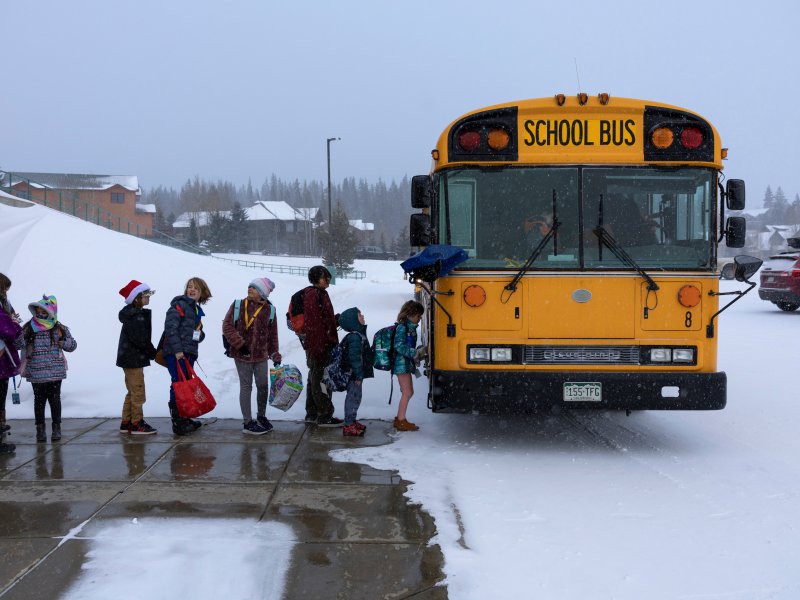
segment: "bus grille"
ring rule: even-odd
[[[524,357],[524,364],[615,364],[637,365],[640,361],[640,352],[638,346],[525,346]]]

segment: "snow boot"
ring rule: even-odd
[[[55,442],[56,441],[60,441],[62,436],[61,433],[61,424],[53,422],[52,425],[52,430],[51,441]]]
[[[187,418],[181,417],[176,405],[172,400],[168,404],[172,421],[172,429],[174,434],[180,436],[187,435],[193,432],[202,425],[199,421],[197,426],[195,426],[193,421]]]
[[[45,424],[36,424],[36,442],[47,442],[46,432],[46,428]]]
[[[15,445],[11,444],[4,443],[0,443],[0,455],[14,453],[15,451]]]

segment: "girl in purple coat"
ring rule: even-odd
[[[52,422],[52,441],[61,440],[61,381],[67,377],[67,363],[63,352],[73,352],[77,345],[68,328],[57,320],[57,301],[55,296],[43,296],[41,301],[30,303],[28,307],[33,317],[23,327],[25,343],[25,365],[22,375],[31,382],[34,394],[34,408],[37,442],[46,442],[45,423],[45,405],[49,403]]]
[[[20,370],[20,360],[16,344],[22,330],[20,325],[21,319],[8,301],[7,293],[11,286],[11,280],[0,272],[0,454],[10,453],[15,451],[14,445],[5,443],[4,440],[6,433],[10,428],[6,422],[6,401],[9,379],[19,374]]]

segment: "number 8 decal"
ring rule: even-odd
[[[691,328],[692,326],[692,315],[691,311],[687,311],[685,314],[685,319],[684,323],[686,328]]]

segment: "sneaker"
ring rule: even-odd
[[[130,433],[131,427],[131,422],[126,420],[122,420],[120,424],[119,431],[119,432],[123,434],[126,433]]]
[[[343,426],[343,436],[348,436],[359,437],[364,435],[366,427],[359,428],[357,422],[352,424]]]
[[[357,428],[363,432],[365,431],[367,427],[362,423],[356,420],[354,423],[354,424]]]
[[[264,416],[257,416],[257,423],[268,432],[274,428],[271,422]]]
[[[255,420],[251,420],[251,421],[243,425],[242,433],[252,435],[262,435],[267,433],[267,430],[263,427]]]
[[[334,428],[343,426],[343,420],[332,416],[326,419],[318,419],[316,423],[319,427],[330,428]]]
[[[316,425],[317,423],[317,416],[315,415],[307,415],[304,420],[305,423],[310,424]]]
[[[191,425],[192,431],[195,431],[201,428],[203,424],[201,421],[192,419],[187,419]]]
[[[142,420],[131,424],[130,431],[131,435],[149,435],[156,434],[157,430],[148,424],[145,420]]]
[[[402,420],[395,418],[393,425],[396,430],[401,431],[415,431],[420,430],[418,426],[406,420]]]

